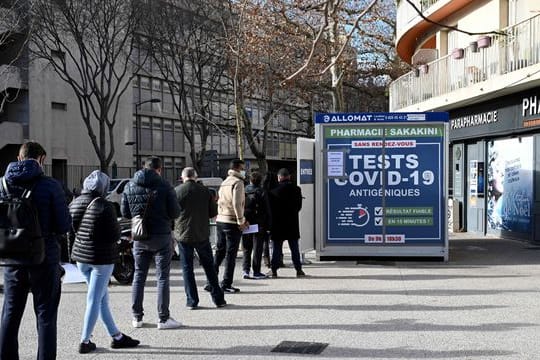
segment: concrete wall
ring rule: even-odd
[[[71,87],[59,78],[57,74],[42,61],[36,61],[31,64],[29,75],[29,91],[30,125],[29,138],[42,143],[49,154],[47,164],[54,158],[67,160],[68,165],[98,165],[99,161],[89,138],[86,127],[82,119],[78,101]],[[132,166],[132,146],[125,146],[126,131],[132,131],[132,90],[130,86],[123,96],[117,119],[115,130],[115,153],[114,160],[120,167]],[[51,102],[63,103],[67,104],[66,110],[52,109]],[[97,137],[98,135],[97,122],[92,123]]]

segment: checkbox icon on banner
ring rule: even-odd
[[[378,216],[382,216],[383,214],[383,207],[375,207],[375,215]]]
[[[382,226],[383,224],[383,218],[381,217],[376,217],[375,220],[375,225],[378,226]]]

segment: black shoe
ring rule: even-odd
[[[80,343],[79,348],[79,352],[80,354],[84,354],[89,353],[96,350],[96,345],[90,341],[87,343]]]
[[[227,304],[228,303],[224,300],[216,303],[215,304],[217,308],[225,307]]]
[[[122,348],[130,348],[138,346],[141,342],[132,338],[122,333],[122,337],[119,340],[113,339],[111,343],[111,348],[117,349]]]
[[[302,271],[304,270],[299,269],[301,270],[297,270],[296,273],[296,277],[304,277],[307,275]]]
[[[223,292],[230,293],[236,293],[240,292],[240,289],[232,286],[222,286],[222,288]]]
[[[278,277],[277,272],[277,270],[273,270],[269,271],[266,275],[271,278],[276,278]]]
[[[206,284],[203,289],[208,292],[212,292],[212,286],[210,284]]]

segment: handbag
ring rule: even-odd
[[[147,223],[147,214],[153,198],[154,192],[151,192],[149,196],[146,204],[145,209],[142,215],[135,215],[131,220],[131,233],[133,241],[143,241],[148,240],[149,237]]]

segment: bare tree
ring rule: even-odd
[[[7,103],[16,99],[18,95],[18,91],[10,95],[8,89],[8,85],[13,76],[19,76],[20,71],[14,71],[13,65],[17,65],[18,68],[23,67],[23,63],[22,59],[26,47],[28,36],[27,26],[28,19],[27,2],[22,0],[13,0],[9,1],[2,1],[0,8],[0,52],[2,55],[0,58],[0,113],[2,113],[6,104]]]
[[[139,26],[141,17],[147,13],[145,2],[137,0],[32,0],[30,14],[32,19],[31,38],[31,50],[36,57],[44,60],[73,91],[79,103],[80,114],[97,157],[102,171],[106,172],[115,154],[114,131],[119,115],[119,106],[124,95],[131,86],[131,81],[135,75],[137,68],[144,64],[144,60],[137,63],[132,62],[136,39],[134,35]]]
[[[245,0],[241,2],[230,0],[226,2],[229,16],[222,18],[226,38],[230,66],[228,72],[233,90],[238,132],[246,140],[246,144],[257,160],[260,171],[267,172],[267,155],[269,126],[282,114],[292,118],[306,112],[307,106],[300,96],[307,90],[299,84],[305,84],[307,78],[303,75],[285,85],[281,84],[285,75],[300,65],[298,61],[299,54],[304,52],[306,41],[279,16],[272,4]],[[254,98],[263,100],[264,106],[257,109],[262,115],[262,127],[256,126],[249,115],[250,103]]]
[[[384,7],[390,4],[390,0],[323,0],[319,1],[305,0],[299,0],[292,4],[286,1],[274,0],[281,3],[281,13],[289,23],[293,24],[311,37],[311,50],[299,68],[287,77],[284,81],[290,81],[303,72],[310,68],[318,68],[319,74],[331,73],[331,80],[330,93],[332,97],[332,111],[344,111],[346,106],[344,101],[343,84],[350,70],[356,68],[356,55],[354,41],[362,41],[370,32],[365,28],[377,28],[379,21],[377,12],[373,10],[379,7]],[[326,62],[321,66],[314,61],[316,54],[325,53]]]
[[[216,97],[224,91],[223,74],[227,66],[218,13],[219,8],[213,6],[207,1],[180,3],[174,0],[166,0],[155,4],[146,31],[152,39],[150,50],[160,73],[167,83],[184,135],[188,142],[191,161],[194,167],[199,171],[205,155],[207,141],[212,128],[222,133],[221,125],[223,117],[212,110],[212,104],[216,103]]]

